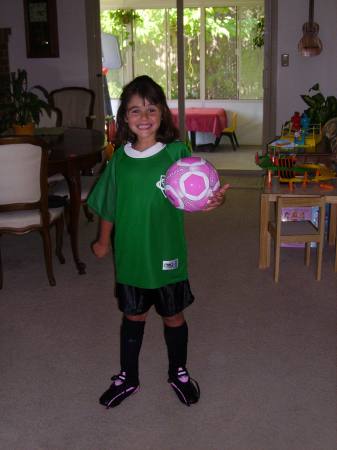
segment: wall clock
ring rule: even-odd
[[[23,0],[24,4],[25,27],[27,55],[28,58],[50,58],[59,56],[58,36],[57,19],[56,0]]]

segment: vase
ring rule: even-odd
[[[17,135],[34,135],[35,125],[34,123],[27,123],[29,124],[21,125],[13,125],[14,134]]]

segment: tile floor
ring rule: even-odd
[[[221,144],[215,149],[211,151],[196,151],[194,155],[202,156],[210,162],[219,170],[260,171],[259,167],[255,165],[255,160],[254,160],[256,152],[261,152],[261,148],[257,146],[241,146],[235,151],[233,151],[231,145]]]

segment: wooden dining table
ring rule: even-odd
[[[69,223],[68,228],[70,235],[73,258],[79,274],[85,274],[85,263],[81,261],[79,253],[79,221],[81,202],[81,172],[89,170],[102,159],[102,151],[104,147],[105,138],[103,133],[96,130],[77,128],[69,128],[58,134],[53,135],[50,133],[44,135],[40,133],[40,137],[48,143],[49,152],[48,175],[62,174],[67,182],[69,190]]]
[[[190,132],[192,148],[196,150],[196,132],[205,132],[213,134],[218,139],[221,135],[223,129],[227,127],[227,116],[226,111],[222,108],[199,108],[194,107],[185,109],[185,128]],[[179,114],[177,108],[171,108],[171,111],[175,125],[178,127]],[[211,143],[214,149],[217,146],[213,143]],[[214,141],[218,142],[219,140]]]
[[[264,183],[264,187],[261,193],[260,202],[260,235],[259,258],[259,269],[265,269],[270,266],[271,240],[268,230],[268,224],[270,217],[271,205],[274,204],[279,196],[284,196],[323,197],[326,204],[330,206],[329,230],[328,237],[328,241],[331,246],[336,242],[337,222],[337,179],[333,179],[320,184],[316,182],[309,183],[304,186],[298,182],[291,191],[287,183],[280,183],[277,176],[271,178],[271,183],[268,182],[268,178],[266,175]]]

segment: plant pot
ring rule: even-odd
[[[123,24],[126,25],[130,24],[132,20],[132,15],[129,14],[124,16],[123,15],[122,20],[121,18]]]
[[[35,125],[34,123],[28,123],[30,124],[20,125],[13,125],[14,134],[17,135],[34,135]]]

